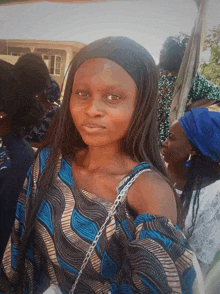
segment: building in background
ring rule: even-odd
[[[74,56],[85,44],[78,42],[60,41],[38,40],[0,40],[0,59],[2,59],[13,64],[15,64],[19,57],[25,54],[30,52],[40,54],[48,67],[50,75],[55,79],[61,87],[64,77],[65,73],[71,60]]]

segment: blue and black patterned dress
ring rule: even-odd
[[[94,293],[156,293],[160,294],[179,293],[192,293],[192,286],[195,276],[195,272],[192,266],[192,252],[185,248],[185,238],[181,231],[165,217],[146,214],[135,216],[129,211],[126,195],[122,200],[116,212],[110,219],[79,281],[75,293],[89,294]],[[72,174],[71,159],[60,157],[53,183],[46,196],[39,207],[33,235],[25,259],[26,266],[23,270],[25,281],[23,293],[42,293],[49,287],[50,283],[58,284],[63,293],[68,293],[76,278],[86,254],[97,233],[104,222],[113,203],[82,190],[76,187]],[[4,293],[17,282],[16,262],[20,241],[28,222],[29,208],[37,196],[37,180],[44,169],[49,150],[45,148],[39,155],[32,170],[30,170],[18,203],[14,228],[5,252],[2,267],[0,282],[0,293]],[[151,168],[148,163],[141,163],[131,170],[121,183],[118,189],[119,192],[129,180],[141,171],[150,172]]]

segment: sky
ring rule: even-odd
[[[178,35],[180,31],[190,35],[197,13],[197,8],[194,0],[118,0],[120,1],[99,2],[83,4],[40,2],[7,6],[3,5],[0,6],[0,39],[37,39],[44,40],[77,41],[87,44],[97,39],[112,35],[116,36],[121,35],[129,37],[133,39],[145,47],[152,55],[157,63],[159,59],[159,53],[163,43],[166,38],[171,35]],[[207,31],[220,23],[220,0],[209,0],[206,19],[206,27]],[[201,59],[208,59],[208,53],[202,53]]]

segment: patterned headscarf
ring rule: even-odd
[[[179,119],[179,121],[185,132],[189,140],[205,155],[211,157],[213,161],[220,161],[220,112],[214,112],[210,111],[206,108],[196,108],[189,111],[190,112],[186,112],[184,116]]]

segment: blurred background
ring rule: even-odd
[[[2,0],[0,7],[0,58],[4,59],[12,63],[16,62],[19,56],[28,52],[35,52],[40,54],[48,65],[50,73],[60,85],[68,65],[73,56],[86,44],[99,38],[112,35],[117,36],[121,35],[129,37],[141,44],[151,53],[158,64],[160,50],[165,39],[169,36],[179,36],[190,35],[197,15],[197,7],[195,1],[191,0],[117,0],[95,1],[91,0],[83,1],[58,0],[44,1],[12,1]],[[219,46],[220,42],[220,0],[209,0],[206,16],[206,40],[200,56],[200,66],[199,70],[210,80],[216,84],[220,85],[220,51]]]

